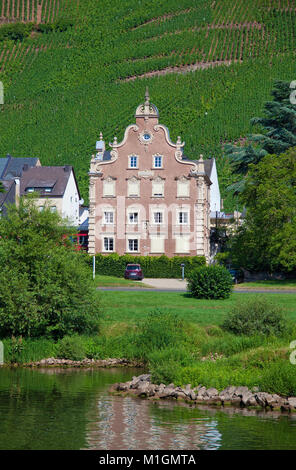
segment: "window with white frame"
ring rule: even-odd
[[[153,181],[152,184],[152,196],[155,197],[163,197],[164,195],[164,182],[162,181]]]
[[[139,180],[135,179],[130,179],[132,180],[128,180],[128,196],[131,197],[138,197],[140,194],[140,184]]]
[[[115,195],[115,181],[110,178],[109,178],[105,180],[104,179],[103,188],[103,196],[106,197],[114,197]]]
[[[114,238],[112,237],[104,237],[103,241],[104,247],[104,251],[114,251]]]
[[[162,156],[160,155],[156,155],[154,156],[153,157],[153,167],[156,168],[162,168]]]
[[[163,222],[163,212],[159,211],[153,213],[153,223],[156,224],[162,224]]]
[[[129,168],[138,168],[138,156],[134,155],[130,155],[132,156],[129,156]]]
[[[112,211],[104,211],[104,223],[107,224],[113,224],[114,222],[114,212]]]
[[[128,239],[128,251],[133,252],[138,252],[139,250],[139,240],[137,239]]]
[[[128,215],[128,223],[131,224],[137,224],[138,222],[138,212],[129,212]]]
[[[188,225],[189,221],[189,215],[188,211],[179,211],[178,216],[178,223],[181,225]]]

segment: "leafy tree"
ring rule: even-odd
[[[251,165],[249,173],[246,179],[246,186],[241,195],[241,200],[248,208],[245,222],[238,232],[232,239],[231,243],[232,259],[235,264],[250,270],[261,270],[274,271],[278,270],[291,271],[296,269],[296,146],[280,156],[274,155],[267,155],[256,165]]]
[[[75,251],[65,236],[68,231],[65,227],[61,218],[48,207],[40,213],[32,198],[22,198],[18,208],[14,205],[9,206],[7,217],[3,217],[0,221],[0,261],[2,268],[0,275],[0,337],[13,335],[36,336],[48,335],[55,338],[74,333],[88,333],[96,330],[98,322],[98,308],[89,278],[89,268],[83,255]]]
[[[232,166],[233,173],[241,177],[247,175],[250,164],[257,164],[266,154],[274,154],[279,155],[287,150],[291,147],[296,146],[296,105],[291,103],[290,98],[291,91],[289,82],[281,81],[275,81],[274,88],[271,92],[273,100],[265,103],[264,108],[265,117],[254,117],[251,121],[251,125],[260,125],[263,133],[248,135],[248,144],[242,147],[229,144],[225,145],[224,150],[229,159]],[[245,184],[245,180],[240,178],[240,180],[231,185],[228,189],[238,193],[242,191]]]

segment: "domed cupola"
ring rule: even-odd
[[[148,87],[146,87],[145,98],[145,102],[139,105],[136,110],[135,117],[138,118],[143,118],[146,120],[149,118],[159,118],[159,113],[157,107],[153,104],[150,103],[150,99],[149,94]]]

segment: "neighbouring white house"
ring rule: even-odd
[[[35,192],[39,194],[36,203],[40,210],[44,209],[45,204],[49,204],[53,212],[56,211],[73,226],[78,227],[80,223],[80,207],[83,203],[80,194],[74,171],[72,166],[42,166],[30,168],[25,166],[20,179],[20,185],[16,184],[16,197]]]

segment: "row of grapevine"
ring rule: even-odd
[[[17,21],[41,23],[50,23],[55,21],[59,16],[64,15],[71,16],[74,10],[78,8],[79,4],[79,0],[2,0],[2,8],[0,8],[0,18],[4,24],[7,21]]]

